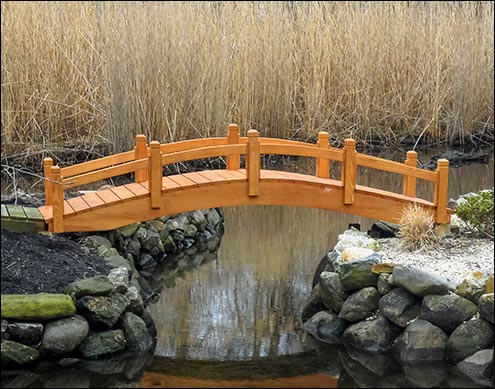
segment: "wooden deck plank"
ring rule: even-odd
[[[184,175],[188,177],[187,178],[197,183],[198,184],[202,184],[211,183],[211,179],[210,181],[209,179],[204,177],[196,172],[191,172]]]
[[[190,179],[185,176],[187,175],[171,175],[173,176],[168,176],[170,179],[174,181],[182,187],[195,186],[199,185],[198,184]]]
[[[145,187],[144,183],[130,183],[132,184],[128,184],[124,185],[127,189],[131,191],[136,197],[140,197],[145,196],[149,194],[149,190],[147,188],[147,184]]]
[[[221,176],[227,181],[234,182],[238,181],[247,180],[247,177],[242,175],[235,171],[231,170],[217,170],[216,173],[217,174]]]
[[[106,204],[112,204],[114,203],[121,202],[121,199],[114,193],[109,189],[99,191],[95,192]]]
[[[65,200],[64,203],[64,216],[66,216],[71,215],[76,213],[76,212],[68,201]]]
[[[72,207],[76,213],[79,213],[91,210],[91,207],[86,203],[82,197],[81,195],[80,197],[76,197],[68,199],[67,201]]]
[[[39,207],[38,208],[38,209],[45,220],[47,222],[52,220],[53,218],[53,209],[51,205],[44,205]]]
[[[82,197],[86,202],[92,209],[95,208],[106,205],[104,201],[94,192],[90,193],[88,193],[83,195]]]
[[[203,171],[197,172],[197,173],[211,181],[213,183],[218,183],[225,182],[225,178],[218,174],[218,170],[210,171],[212,170],[205,170],[207,171]]]
[[[109,189],[123,201],[126,201],[132,199],[136,197],[133,192],[132,192],[124,186],[117,186],[119,187],[114,187]]]
[[[24,211],[28,219],[29,220],[35,222],[43,222],[44,224],[44,220],[45,220],[37,208],[31,207],[24,207]]]
[[[168,191],[171,190],[180,189],[181,187],[182,186],[176,183],[176,182],[172,180],[167,176],[162,178],[162,190]]]
[[[25,220],[28,218],[27,217],[22,206],[12,205],[6,205],[6,206],[10,219],[17,220]]]

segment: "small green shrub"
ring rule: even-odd
[[[469,229],[473,231],[478,232],[486,236],[493,238],[494,234],[494,189],[489,190],[483,190],[476,193],[476,195],[465,197],[463,202],[457,205],[455,212],[459,218],[465,222]]]

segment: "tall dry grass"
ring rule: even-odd
[[[333,140],[351,136],[364,141],[375,139],[391,142],[404,140],[448,143],[493,131],[494,93],[494,2],[135,2],[96,2],[1,2],[2,47],[1,102],[2,154],[44,153],[48,150],[76,144],[85,147],[108,141],[115,151],[132,148],[134,134],[145,132],[149,138],[165,141],[224,134],[229,121],[238,123],[243,131],[256,127],[263,135],[308,140],[321,130],[330,131]]]

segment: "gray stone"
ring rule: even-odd
[[[128,308],[127,306],[127,310],[134,313],[139,315],[143,312],[144,308],[144,304],[138,288],[136,286],[132,286],[128,288],[126,296],[127,296],[130,302]]]
[[[342,288],[339,275],[338,273],[330,272],[322,272],[320,276],[320,299],[324,306],[338,313],[340,310],[344,302],[349,295],[349,293],[343,291]]]
[[[88,248],[91,252],[100,256],[104,255],[106,251],[112,247],[111,241],[102,236],[98,235],[92,235],[87,237],[83,240],[82,245]]]
[[[188,214],[190,222],[194,224],[200,232],[205,230],[208,223],[207,219],[205,217],[201,211],[197,210],[193,211],[188,213]]]
[[[393,270],[393,283],[397,286],[402,286],[412,293],[419,296],[434,295],[445,295],[453,288],[453,284],[444,277],[431,272],[413,267],[408,267],[396,266]]]
[[[104,254],[100,256],[104,257],[108,257],[117,256],[119,255],[119,253],[116,248],[112,247],[112,248],[105,250]]]
[[[206,216],[208,223],[207,227],[213,234],[216,230],[217,226],[220,222],[221,218],[218,212],[215,208],[209,209],[206,215]]]
[[[36,321],[41,321],[71,316],[76,313],[76,309],[74,303],[71,297],[66,294],[39,293],[35,294],[2,294],[1,299],[1,314],[3,319],[25,320]]]
[[[159,233],[156,232],[152,230],[148,230],[146,238],[145,238],[141,240],[142,248],[143,249],[149,253],[154,256],[157,256],[164,251],[164,249],[162,241],[161,241]]]
[[[92,327],[98,328],[103,326],[103,328],[110,328],[114,325],[130,303],[129,299],[125,296],[119,293],[114,293],[110,297],[92,296],[86,296],[78,300],[76,304],[79,313],[86,318]]]
[[[480,296],[484,293],[485,288],[484,279],[476,279],[472,277],[463,280],[462,282],[457,285],[455,292],[456,294],[469,300],[475,303],[477,303]]]
[[[448,338],[447,334],[440,328],[424,320],[417,319],[408,325],[394,347],[398,355],[399,360],[405,363],[439,362],[444,360],[446,343]]]
[[[137,239],[141,244],[142,245],[148,234],[148,230],[142,225],[140,225],[133,237],[133,239]]]
[[[391,277],[391,274],[384,273],[380,273],[378,277],[377,286],[377,288],[381,295],[385,295],[391,291],[395,288],[389,281]]]
[[[36,345],[40,341],[43,334],[44,327],[41,323],[21,322],[15,322],[8,325],[8,331],[10,335],[10,340],[16,341],[23,344],[28,345]]]
[[[382,316],[353,324],[344,331],[343,337],[344,341],[355,347],[372,352],[382,353],[390,350],[394,342],[401,332],[401,328],[392,323]]]
[[[9,340],[5,340],[1,342],[1,361],[2,365],[25,365],[33,362],[39,358],[39,352],[34,348],[15,342]]]
[[[491,386],[493,385],[493,375],[494,349],[485,349],[477,352],[458,363],[457,366],[459,370],[469,377],[475,382],[482,385]]]
[[[74,295],[75,298],[78,299],[83,296],[104,296],[109,294],[113,290],[113,285],[110,281],[107,276],[103,275],[98,275],[93,277],[80,280],[69,284],[65,290],[65,293],[69,295]]]
[[[187,237],[194,237],[196,234],[198,230],[196,226],[193,224],[187,224],[185,225],[184,236]]]
[[[128,253],[132,254],[134,258],[139,258],[141,250],[141,244],[139,240],[136,239],[132,239],[127,241],[126,249],[126,253]]]
[[[350,322],[355,322],[371,317],[378,308],[378,302],[381,296],[375,287],[366,287],[354,293],[346,299],[339,313],[339,318],[343,319]]]
[[[126,343],[125,337],[123,331],[118,329],[119,330],[112,330],[93,334],[89,336],[83,341],[79,347],[79,350],[82,356],[86,359],[96,359],[124,350]]]
[[[2,319],[1,322],[1,340],[7,340],[10,338],[10,334],[7,331],[8,325],[8,321]]]
[[[378,274],[373,273],[370,266],[380,263],[380,258],[379,254],[375,253],[366,257],[349,262],[343,262],[339,268],[339,275],[343,291],[351,291],[364,288],[370,286],[375,287],[377,286]]]
[[[403,370],[406,378],[415,386],[412,387],[429,388],[445,387],[443,386],[439,386],[447,377],[447,373],[446,364],[440,362],[429,363],[421,363],[403,366]]]
[[[75,316],[50,322],[46,326],[41,343],[41,350],[43,354],[51,356],[60,355],[70,352],[79,346],[79,345],[87,335],[89,331],[89,326],[86,320],[82,317],[76,314]]]
[[[477,311],[477,306],[470,301],[454,293],[450,293],[446,295],[433,295],[425,296],[422,303],[419,318],[426,320],[441,328],[448,333],[450,333],[456,329],[459,324],[466,320],[470,319]]]
[[[451,365],[448,371],[448,374],[446,380],[446,387],[463,389],[468,388],[485,388],[487,385],[481,385],[477,384],[470,378],[467,375],[460,371],[457,365]]]
[[[135,223],[130,225],[119,228],[118,230],[121,234],[123,238],[131,238],[140,226],[139,223]]]
[[[132,263],[127,259],[119,255],[114,256],[106,257],[103,259],[112,269],[121,268],[125,268],[131,277],[134,271],[134,267]]]
[[[362,232],[354,228],[352,228],[338,235],[338,241],[335,246],[335,250],[340,253],[346,248],[351,247],[360,247],[367,248],[371,249],[376,252],[380,249],[379,245],[377,241],[370,237],[364,232]]]
[[[304,329],[318,340],[326,343],[337,344],[341,343],[341,337],[347,325],[345,321],[339,318],[336,314],[325,311],[320,311],[304,323]]]
[[[412,294],[403,288],[396,288],[382,297],[378,303],[380,310],[384,316],[395,324],[401,327],[405,327],[413,320],[418,317],[420,310],[420,304],[416,296]]]
[[[125,336],[126,342],[126,349],[134,351],[145,351],[150,349],[153,344],[152,339],[147,329],[145,322],[138,316],[130,312],[125,312],[122,316],[118,323],[118,327],[123,330]]]
[[[447,342],[446,348],[447,358],[456,363],[466,358],[480,350],[493,347],[494,335],[493,325],[482,319],[473,319],[459,325],[450,336]]]
[[[129,282],[129,270],[125,267],[120,267],[112,269],[109,273],[108,276],[109,281],[113,284],[113,291],[120,293],[126,293],[128,288]]]
[[[480,317],[488,321],[493,324],[494,324],[494,293],[489,293],[491,294],[484,294],[479,298],[478,303],[478,308]]]

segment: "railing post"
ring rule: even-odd
[[[449,161],[446,159],[439,159],[437,162],[437,166],[436,170],[437,178],[435,185],[434,203],[436,207],[436,223],[439,224],[448,223],[449,217],[446,208],[447,204],[448,188],[448,173]]]
[[[238,126],[235,124],[229,124],[228,129],[227,140],[228,144],[239,144],[240,137],[239,135]],[[228,155],[226,158],[226,168],[229,170],[238,170],[240,167],[240,155],[239,154],[235,155]]]
[[[354,139],[348,138],[344,140],[344,156],[342,166],[342,182],[344,186],[344,204],[348,205],[353,204],[356,184],[356,176],[357,166],[356,161],[357,159],[355,146],[356,142]]]
[[[316,169],[315,176],[323,178],[329,178],[329,159],[321,158],[316,158]],[[328,132],[320,131],[318,135],[317,147],[321,149],[329,149],[329,144],[328,142],[329,136]]]
[[[147,158],[148,155],[146,141],[146,136],[143,134],[137,134],[135,140],[135,159],[137,160]],[[148,173],[147,169],[142,169],[135,172],[135,182],[137,183],[146,181],[148,178]]]
[[[45,179],[44,180],[44,189],[45,205],[52,205],[52,196],[51,173],[51,169],[53,165],[53,159],[49,157],[43,159],[43,175]]]
[[[258,131],[254,130],[249,130],[247,133],[248,140],[246,158],[247,156],[247,167],[248,189],[248,196],[258,196],[259,192],[260,168],[260,149],[259,136]]]
[[[160,142],[156,141],[152,141],[150,144],[149,171],[149,188],[151,195],[151,208],[160,208],[161,204],[161,196],[162,174],[162,166],[161,159]]]
[[[64,209],[64,196],[62,182],[61,171],[60,167],[56,166],[52,166],[50,174],[52,191],[52,202],[53,224],[53,232],[60,233],[64,231],[63,221]]]
[[[416,197],[416,178],[409,176],[404,176],[403,181],[403,194],[410,197]],[[417,153],[414,151],[408,151],[406,155],[405,165],[417,168]]]

